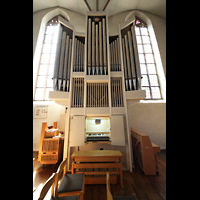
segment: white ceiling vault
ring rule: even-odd
[[[105,8],[106,11],[108,11],[108,16],[111,16],[118,13],[126,11],[135,9],[148,12],[159,16],[163,18],[166,18],[166,0],[33,0],[33,12],[48,8],[55,7],[59,6],[79,13],[85,15],[88,10],[89,12],[89,8],[93,11],[97,10],[101,11]]]

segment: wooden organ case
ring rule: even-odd
[[[86,15],[86,23],[85,32],[77,32],[72,24],[65,20],[58,18],[59,22],[64,26],[63,30],[66,30],[66,34],[61,30],[58,44],[60,44],[56,54],[56,63],[54,69],[54,91],[49,91],[49,98],[59,104],[68,108],[67,109],[65,124],[65,139],[63,156],[68,159],[68,163],[67,170],[71,170],[72,161],[71,156],[75,151],[102,150],[119,150],[122,154],[121,162],[124,168],[132,172],[133,162],[131,135],[128,119],[127,105],[133,101],[138,102],[146,97],[145,91],[141,89],[141,79],[137,52],[135,43],[136,39],[134,33],[131,28],[135,22],[135,17],[131,18],[121,25],[118,32],[110,33],[108,29],[108,14],[104,11],[88,11]],[[94,124],[98,118],[102,122]],[[62,34],[66,35],[63,38]]]
[[[57,129],[57,122],[54,122],[53,128],[49,129],[48,128],[47,122],[42,122],[41,134],[40,141],[39,151],[38,158],[38,162],[39,160],[42,165],[43,163],[43,169],[45,164],[55,164],[61,159],[63,152],[64,137],[59,137],[59,129]]]

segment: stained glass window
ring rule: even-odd
[[[146,90],[146,99],[162,99],[161,95],[159,82],[156,67],[156,65],[153,52],[150,38],[147,26],[142,20],[136,17],[135,24],[135,29],[137,45],[138,50],[139,58],[141,73],[142,77],[143,77],[141,82],[143,91],[144,90]]]

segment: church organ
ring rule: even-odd
[[[95,141],[101,141],[103,149],[110,150],[114,148],[122,151],[123,157],[122,164],[132,172],[132,153],[130,129],[128,119],[127,107],[130,102],[138,102],[145,97],[145,91],[141,89],[141,76],[134,29],[135,17],[128,20],[125,24],[119,25],[119,33],[110,33],[109,30],[107,13],[104,11],[89,11],[86,16],[86,24],[85,33],[76,32],[74,27],[68,22],[58,17],[58,19],[61,24],[59,31],[53,80],[54,84],[54,91],[49,91],[49,98],[61,105],[67,107],[65,130],[64,159],[68,157],[68,168],[70,168],[70,156],[73,152],[73,147],[86,150],[95,149],[99,150],[99,147]],[[95,119],[104,119],[105,117],[109,119],[105,123],[110,125],[103,129],[103,121],[99,124],[94,123]],[[95,118],[90,121],[92,129],[89,133],[86,128],[88,118]]]

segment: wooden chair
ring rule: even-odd
[[[39,199],[37,200],[43,200],[50,188],[51,187],[52,187],[51,192],[51,200],[79,200],[79,197],[81,196],[77,195],[73,196],[59,197],[53,197],[54,191],[55,174],[56,173],[53,173],[51,177],[47,180],[43,186],[42,190],[41,190]]]
[[[112,196],[110,188],[110,181],[109,172],[107,172],[106,177],[106,181],[107,195],[107,200],[137,200],[137,199],[134,193],[133,192],[132,196]]]
[[[64,159],[59,166],[57,172],[54,174],[56,174],[55,183],[55,195],[56,197],[63,196],[77,195],[80,194],[80,199],[83,200],[83,196],[85,192],[85,186],[84,177],[84,173],[74,174],[67,174],[67,173],[63,175],[60,185],[58,187],[58,182],[59,178],[63,171],[63,170],[67,163],[67,159]]]

